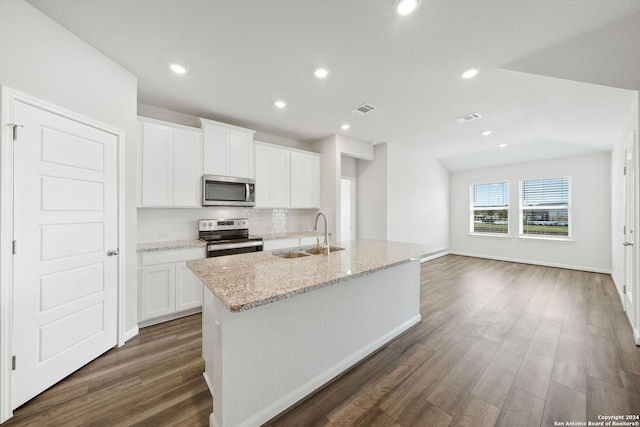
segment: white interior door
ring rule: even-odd
[[[340,217],[340,241],[354,240],[356,238],[355,234],[356,202],[356,178],[350,177],[341,177],[341,203],[340,208],[341,212]]]
[[[16,367],[12,377],[12,409],[17,407],[117,344],[117,251],[108,257],[108,251],[117,249],[117,215],[118,205],[117,182],[117,136],[21,102],[14,102],[15,121],[23,126],[14,145],[14,236],[17,251],[13,257],[13,353],[16,357]]]
[[[634,261],[634,229],[635,207],[635,157],[634,136],[633,133],[625,147],[625,165],[624,188],[624,232],[625,258],[625,309],[633,324],[638,295],[634,291],[634,276],[636,267]],[[634,327],[639,326],[634,324]]]

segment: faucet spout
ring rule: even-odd
[[[328,251],[329,246],[328,239],[328,222],[325,214],[321,212],[318,212],[315,218],[314,223],[314,230],[318,231],[318,220],[321,216],[323,218],[324,232],[324,247],[327,248],[327,253]]]

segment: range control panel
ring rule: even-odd
[[[234,219],[200,219],[198,222],[198,231],[211,231],[228,230],[232,230],[249,229],[249,222],[248,218],[238,218]]]

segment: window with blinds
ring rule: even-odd
[[[570,184],[568,176],[561,178],[556,178],[522,181],[521,186],[520,209],[520,236],[558,237],[561,238],[570,236]]]
[[[508,182],[500,182],[498,183],[471,185],[470,233],[491,234],[507,235],[509,232],[509,186]]]

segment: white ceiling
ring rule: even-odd
[[[298,140],[315,140],[337,132],[364,141],[385,141],[418,150],[429,149],[452,171],[606,150],[620,137],[623,122],[640,86],[640,2],[636,0],[425,0],[414,14],[403,18],[394,14],[394,0],[26,0],[137,76],[139,101],[188,114],[215,119]],[[189,73],[181,78],[171,74],[166,65],[173,60],[188,66]],[[362,118],[349,111],[366,101],[378,109]],[[319,64],[331,68],[331,75],[321,82],[310,71]],[[478,111],[484,118],[459,125],[454,118]],[[461,80],[461,72],[475,66],[482,70],[473,80]],[[289,102],[285,110],[276,110],[272,103],[278,97]],[[495,131],[487,138],[479,134],[485,128]],[[341,123],[351,123],[351,130],[340,131]]]

